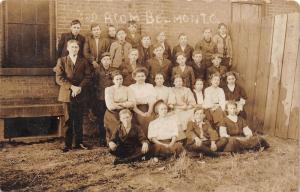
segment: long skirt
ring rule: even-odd
[[[151,156],[166,158],[173,156],[178,157],[180,154],[184,149],[181,143],[176,141],[172,147],[166,147],[162,145],[156,144],[151,144],[150,148],[150,152]],[[159,142],[166,143],[168,143],[167,144],[171,142],[171,140],[164,140]]]
[[[260,136],[256,135],[257,136],[253,136],[247,139],[243,137],[230,137],[227,144],[224,149],[224,152],[241,152],[247,150],[258,150],[262,147],[266,148],[265,149],[270,147],[268,143],[265,139]]]
[[[106,140],[109,141],[114,131],[120,126],[119,115],[119,110],[109,111],[111,110],[106,110],[106,111],[104,115],[104,125],[106,132]]]
[[[155,118],[152,116],[148,117],[144,117],[138,114],[134,113],[134,117],[136,120],[138,124],[142,129],[146,137],[148,134],[148,128],[150,121],[151,121]],[[147,104],[143,104],[141,105],[137,105],[137,108],[143,112],[147,112],[149,108],[149,105]]]
[[[208,156],[218,156],[218,154],[210,149],[211,145],[211,141],[210,140],[206,140],[205,142],[204,140],[200,146],[198,146],[194,143],[191,144],[187,144],[185,147],[187,151],[194,153],[201,153]],[[227,138],[220,138],[220,139],[216,141],[217,151],[219,152],[223,151],[228,141]]]

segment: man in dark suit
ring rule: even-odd
[[[56,82],[60,87],[58,99],[59,101],[63,102],[64,106],[65,120],[66,135],[65,140],[65,146],[62,152],[66,152],[72,149],[73,133],[75,136],[75,149],[88,149],[83,143],[83,131],[82,127],[83,121],[83,105],[85,98],[85,89],[89,83],[91,78],[91,74],[89,65],[86,59],[78,55],[79,49],[79,45],[78,41],[74,40],[69,40],[67,43],[67,51],[70,53],[66,56],[62,57],[58,59],[57,66],[55,67],[56,73]]]
[[[68,41],[74,39],[72,40],[77,40],[79,43],[79,51],[78,55],[82,57],[83,55],[83,48],[85,40],[84,36],[78,33],[80,33],[81,24],[79,20],[73,20],[71,23],[71,28],[70,26],[71,32],[62,34],[58,44],[57,54],[57,58],[63,57],[68,55],[67,44]]]

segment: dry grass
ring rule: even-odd
[[[232,156],[229,154],[216,159],[208,158],[201,159],[188,157],[184,152],[178,159],[172,159],[155,163],[151,161],[116,166],[112,165],[113,158],[102,148],[98,148],[88,151],[76,151],[65,154],[60,153],[61,142],[57,141],[50,143],[14,146],[6,145],[0,152],[0,189],[7,191],[11,190],[22,191],[137,191],[177,191],[230,192],[296,192],[298,188],[299,178],[299,151],[298,144],[294,141],[270,137],[266,139],[271,143],[271,148],[267,151],[253,153],[249,152]]]

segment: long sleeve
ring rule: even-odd
[[[219,94],[220,92],[219,97],[219,103],[223,111],[225,111],[225,107],[226,103],[225,94],[223,90],[224,89],[219,88]]]
[[[197,136],[194,132],[193,122],[191,121],[189,121],[187,125],[187,128],[186,133],[187,139],[192,140],[194,140]]]
[[[195,75],[192,67],[190,67],[191,83],[191,87],[192,85],[191,89],[192,88],[195,83]]]
[[[112,87],[108,87],[106,88],[105,89],[105,101],[106,105],[109,110],[114,110],[113,105],[114,104],[113,97],[113,91]]]
[[[62,34],[58,44],[57,53],[57,58],[60,58],[62,56],[62,52],[64,48],[65,40],[65,36],[66,35]]]
[[[209,136],[211,141],[215,141],[218,140],[219,137],[217,131],[212,128],[209,122],[207,122],[207,126],[209,126],[207,128]]]
[[[84,67],[84,78],[81,82],[79,86],[82,87],[86,87],[91,81],[92,77],[91,73],[91,69],[87,61],[88,60],[83,59],[85,60],[83,61],[85,66]]]
[[[95,60],[94,56],[91,54],[90,41],[89,37],[88,39],[87,37],[86,40],[84,44],[83,53],[85,58],[91,63]]]
[[[196,101],[193,94],[191,90],[187,88],[187,104],[190,105],[194,106],[196,103]]]
[[[59,58],[57,62],[57,64],[55,68],[56,74],[56,80],[57,84],[61,86],[67,88],[65,89],[70,89],[72,85],[71,83],[66,76],[65,67],[64,69],[63,64],[61,58]]]
[[[227,41],[228,45],[227,43],[228,49],[228,57],[232,58],[232,43],[231,38],[228,34],[228,43]]]

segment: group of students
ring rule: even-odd
[[[81,23],[75,19],[71,24],[71,32],[62,34],[58,47],[58,62],[54,69],[56,73],[56,82],[60,85],[59,100],[64,102],[66,135],[64,153],[74,148],[81,149],[87,149],[82,140],[82,126],[84,109],[88,109],[97,116],[97,124],[99,128],[99,146],[108,146],[110,152],[117,157],[114,162],[115,164],[129,162],[152,157],[166,158],[172,156],[177,156],[185,150],[192,154],[201,154],[216,157],[220,151],[229,152],[239,152],[250,149],[256,150],[270,147],[265,139],[253,133],[247,124],[244,108],[247,98],[244,89],[236,83],[237,77],[235,72],[231,71],[232,49],[230,37],[227,32],[227,26],[223,23],[219,24],[217,34],[212,38],[212,29],[206,28],[203,32],[203,39],[196,44],[195,49],[187,43],[187,35],[183,33],[179,34],[178,39],[179,44],[172,49],[166,41],[166,36],[164,32],[159,32],[156,37],[156,42],[152,43],[150,36],[146,34],[140,35],[137,31],[137,24],[134,20],[128,22],[127,29],[121,28],[117,30],[114,26],[110,25],[106,36],[102,34],[100,24],[91,24],[91,35],[86,37],[79,34]],[[71,146],[75,135],[75,147]]]

